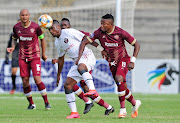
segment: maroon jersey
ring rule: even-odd
[[[124,30],[116,26],[115,25],[111,33],[107,33],[102,31],[101,28],[100,28],[93,33],[88,37],[87,37],[90,42],[92,42],[96,39],[99,39],[101,46],[108,52],[110,59],[109,59],[111,63],[116,64],[123,58],[130,58],[128,54],[127,53],[125,46],[125,39],[129,44],[133,45],[136,41],[131,35]]]
[[[13,38],[15,39],[19,39],[19,58],[22,59],[27,59],[29,61],[35,58],[40,58],[40,49],[39,45],[38,36],[39,36],[43,33],[41,29],[38,24],[34,23],[35,22],[30,21],[30,24],[26,27],[22,26],[21,23],[22,22],[17,23],[13,28],[13,33],[14,31]]]

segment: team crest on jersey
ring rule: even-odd
[[[30,29],[31,33],[34,33],[35,29],[33,28]]]
[[[120,38],[118,37],[120,36],[116,35],[113,37],[117,40]]]
[[[19,33],[21,33],[20,29],[18,32]]]
[[[66,37],[64,40],[65,43],[68,43],[68,39]]]

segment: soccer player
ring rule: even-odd
[[[34,22],[29,20],[30,16],[29,11],[26,9],[22,9],[19,16],[21,20],[22,21],[13,26],[13,34],[12,39],[13,37],[12,47],[8,48],[7,49],[8,52],[12,53],[14,50],[17,39],[19,40],[19,58],[20,76],[22,77],[24,93],[27,98],[28,102],[29,100],[29,105],[27,109],[35,109],[36,107],[33,101],[31,92],[31,88],[29,84],[30,70],[32,70],[33,76],[36,84],[44,100],[46,110],[50,110],[51,108],[47,98],[47,94],[46,89],[44,84],[41,80],[41,68],[40,53],[40,49],[39,45],[38,38],[41,40],[42,54],[42,58],[45,62],[47,58],[47,57],[45,53],[46,47],[44,36],[44,35],[41,29],[38,24],[34,23]]]
[[[105,103],[96,91],[94,85],[92,75],[88,72],[93,69],[96,63],[96,60],[92,51],[86,47],[81,59],[80,59],[78,63],[73,65],[68,72],[66,81],[64,84],[65,91],[67,102],[71,110],[71,114],[65,118],[68,118],[66,119],[75,118],[80,118],[79,114],[78,114],[75,102],[75,95],[73,91],[73,88],[75,84],[81,80],[85,80],[86,83],[89,89],[89,92],[88,92],[83,95],[88,95],[93,96],[94,101],[97,102],[101,101],[101,103]],[[49,30],[53,37],[57,37],[55,39],[55,45],[57,49],[58,55],[58,65],[57,82],[58,85],[60,78],[60,74],[62,70],[64,63],[64,57],[67,53],[69,57],[73,59],[74,62],[76,62],[78,56],[79,48],[81,42],[85,35],[79,31],[71,28],[67,29],[63,29],[61,30],[60,24],[57,20],[53,20],[53,24],[51,28],[49,28]],[[108,114],[113,112],[114,110],[112,106],[106,103],[107,109],[109,112]],[[83,94],[82,90],[78,89],[75,93]]]
[[[16,80],[16,73],[18,69],[19,65],[19,59],[18,61],[19,55],[19,46],[18,43],[15,47],[15,49],[12,54],[11,70],[12,86],[13,84],[12,90],[11,88],[10,94],[14,94],[14,93],[16,89],[16,82],[15,84]],[[7,48],[11,47],[12,45],[12,37],[13,33],[11,33],[9,39]],[[9,64],[9,54],[6,49],[5,62],[5,64]],[[20,19],[17,21],[20,22]]]
[[[85,105],[84,114],[88,113],[94,105],[93,102],[91,102],[86,96],[85,98],[81,89],[80,87],[79,89],[79,86],[75,84],[73,87],[73,90],[76,95],[86,103]],[[105,108],[106,108],[105,115],[109,115],[109,113],[114,112],[114,111],[113,107],[111,110],[106,109],[110,106],[102,99],[98,100],[100,101],[96,101],[93,99],[95,99],[92,95],[90,98],[96,102],[97,104]],[[71,28],[70,22],[68,18],[63,18],[61,21],[61,29]],[[81,86],[83,89],[85,93],[89,91],[89,89],[85,82],[83,81],[85,80],[81,80],[80,82]],[[80,31],[86,35],[90,35],[90,33],[82,31]],[[52,62],[54,65],[57,61],[57,59],[53,59]],[[94,45],[93,43],[92,45]],[[90,72],[91,74],[91,71]]]
[[[97,39],[99,40],[101,45],[104,49],[102,49],[102,54],[106,59],[109,63],[110,69],[112,73],[114,79],[117,85],[118,89],[118,94],[120,105],[120,112],[118,117],[121,118],[126,117],[127,111],[126,113],[125,102],[125,98],[133,105],[133,109],[131,115],[134,119],[138,114],[138,109],[141,105],[141,101],[139,100],[135,100],[130,91],[127,87],[126,80],[126,75],[128,71],[134,68],[134,64],[140,48],[138,41],[127,32],[124,30],[116,26],[114,26],[114,18],[111,14],[107,14],[103,16],[102,15],[101,23],[101,27],[89,36],[83,40],[80,46],[79,51],[79,56],[77,62],[81,57],[83,53],[85,46],[90,43]],[[133,58],[132,56],[131,59],[126,50],[124,42],[126,41],[134,47]]]

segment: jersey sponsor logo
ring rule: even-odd
[[[116,35],[113,37],[117,40],[120,38],[118,37],[120,36]]]
[[[64,43],[68,43],[68,39],[66,37],[64,40]]]
[[[105,42],[105,46],[110,47],[114,46],[112,47],[118,47],[118,43],[111,43]]]
[[[20,36],[20,40],[25,41],[32,41],[33,37],[24,37]]]
[[[34,33],[35,29],[33,28],[30,29],[31,33]]]

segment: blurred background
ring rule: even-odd
[[[69,19],[73,28],[84,31],[88,32],[92,32],[100,27],[100,20],[103,15],[107,13],[111,13],[115,18],[115,24],[120,26],[127,31],[137,39],[141,45],[141,49],[138,56],[138,60],[148,60],[147,63],[142,61],[141,65],[144,64],[144,66],[136,67],[135,71],[136,71],[147,66],[152,66],[145,72],[148,73],[150,68],[153,69],[157,69],[160,64],[159,61],[164,62],[167,60],[171,62],[174,58],[173,69],[178,69],[178,40],[177,36],[178,26],[178,0],[121,0],[120,10],[117,7],[117,0],[37,0],[0,0],[0,57],[2,61],[5,58],[5,54],[10,33],[12,32],[12,28],[19,18],[19,13],[22,8],[28,9],[31,15],[31,20],[37,23],[39,16],[43,14],[48,14],[54,19],[60,20],[64,17]],[[46,52],[49,59],[58,57],[54,45],[54,40],[48,31],[48,30],[43,29],[47,43],[47,50]],[[89,46],[93,51],[97,59],[102,59],[100,52],[96,48]],[[147,74],[145,78],[146,79],[139,77],[135,76],[131,76],[132,82],[129,83],[135,88],[133,82],[136,78],[140,78],[144,81],[148,81]],[[127,49],[131,56],[133,51],[132,47],[127,44]],[[120,25],[118,19],[119,15],[116,14],[120,12]],[[1,82],[5,81],[4,78],[0,78]],[[179,87],[178,81],[177,81],[175,86]],[[1,72],[5,73],[5,68]],[[153,59],[158,61],[154,63]],[[141,73],[139,71],[135,73]],[[142,77],[142,74],[138,75]],[[150,65],[157,64],[154,66]],[[158,80],[159,82],[162,78]],[[2,75],[6,76],[5,74]]]
[[[178,0],[122,0],[122,7],[121,11],[122,16],[121,27],[126,30],[136,38],[140,42],[141,46],[141,51],[138,56],[138,58],[175,58],[179,58],[177,53],[178,49],[177,35],[178,27]],[[100,20],[103,15],[107,13],[112,13],[116,19],[116,0],[37,0],[0,0],[1,4],[0,5],[0,58],[4,58],[8,39],[9,39],[9,35],[12,31],[13,26],[17,21],[19,17],[19,11],[23,8],[29,9],[31,16],[31,20],[37,22],[39,16],[45,13],[60,21],[64,16],[70,19],[72,27],[81,30],[89,32],[95,31],[100,25]],[[57,57],[54,47],[54,41],[53,39],[47,30],[44,30],[46,37],[48,49],[47,48],[49,58]],[[101,58],[99,52],[94,49],[97,58]],[[173,40],[175,41],[173,44]],[[175,37],[172,36],[175,35]]]

